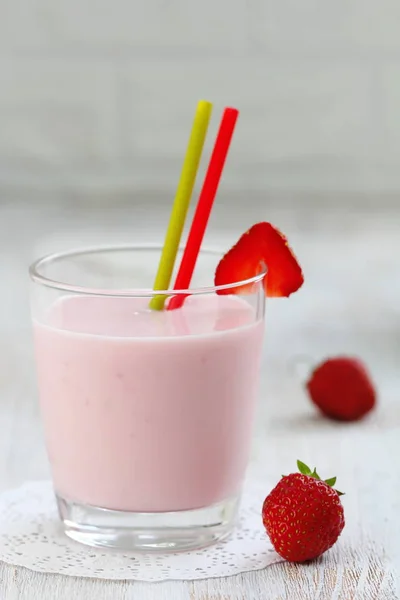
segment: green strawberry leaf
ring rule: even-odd
[[[325,482],[328,486],[333,487],[335,485],[336,481],[337,478],[335,477],[331,477],[333,478],[330,478],[326,480],[325,481]]]
[[[316,468],[313,469],[315,470],[311,473],[311,477],[316,478],[314,479],[320,480],[320,478],[317,472],[316,473]]]
[[[321,482],[321,479],[316,470],[316,468],[312,471],[306,464],[299,460],[297,460],[297,466],[299,471],[303,474],[311,477]],[[336,482],[337,477],[333,477],[325,480],[324,481],[328,486],[333,487]],[[339,496],[345,495],[343,493],[335,489],[335,490]]]
[[[311,476],[312,474],[311,469],[304,463],[299,460],[297,460],[297,466],[300,472],[301,473],[305,475]]]

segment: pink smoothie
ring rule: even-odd
[[[188,298],[182,308],[174,311],[148,311],[146,299],[76,296],[58,300],[40,323],[34,325],[41,407],[56,492],[67,499],[115,510],[156,512],[200,508],[231,497],[240,490],[249,454],[263,333],[263,320],[255,321],[254,309],[242,300],[232,296],[201,296]]]

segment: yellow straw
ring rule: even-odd
[[[169,287],[184,225],[196,177],[213,105],[206,101],[199,101],[197,107],[190,137],[172,209],[156,277],[153,288],[155,290],[167,290]],[[155,295],[150,302],[150,308],[156,310],[162,310],[166,299],[166,295]]]

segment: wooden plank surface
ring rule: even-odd
[[[315,209],[286,210],[271,207],[268,216],[262,207],[249,207],[247,216],[239,215],[231,224],[221,223],[210,238],[223,246],[233,241],[245,226],[263,218],[270,218],[289,234],[303,263],[307,282],[303,292],[287,302],[270,302],[267,311],[267,335],[262,374],[259,408],[250,471],[269,487],[282,473],[292,470],[297,458],[318,465],[323,474],[336,476],[346,495],[343,499],[347,524],[339,543],[321,559],[309,565],[277,564],[265,570],[224,579],[190,582],[145,583],[96,581],[41,574],[7,565],[0,564],[0,600],[114,599],[229,600],[269,599],[274,600],[394,600],[399,597],[396,589],[400,554],[400,476],[400,404],[398,380],[400,357],[399,214],[395,210],[316,213]],[[48,467],[43,443],[37,404],[28,308],[26,266],[34,254],[103,239],[127,241],[133,237],[126,208],[96,211],[56,206],[0,205],[0,270],[2,278],[0,311],[0,490],[19,484],[25,480],[48,477]],[[361,355],[370,366],[380,391],[379,410],[362,423],[346,425],[333,424],[317,416],[305,397],[300,381],[293,368],[297,356],[305,355],[309,361],[342,352]],[[134,229],[135,240],[160,237],[156,216],[149,214],[145,225]]]

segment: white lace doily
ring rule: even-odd
[[[70,540],[63,534],[57,513],[51,482],[29,482],[17,489],[8,491],[0,495],[0,560],[7,563],[28,568],[35,571],[75,576],[118,580],[122,579],[146,581],[187,580],[227,576],[263,568],[281,560],[274,551],[263,529],[260,512],[265,493],[258,484],[247,484],[243,497],[238,527],[229,539],[203,550],[184,553],[163,555],[125,553],[86,547]]]

